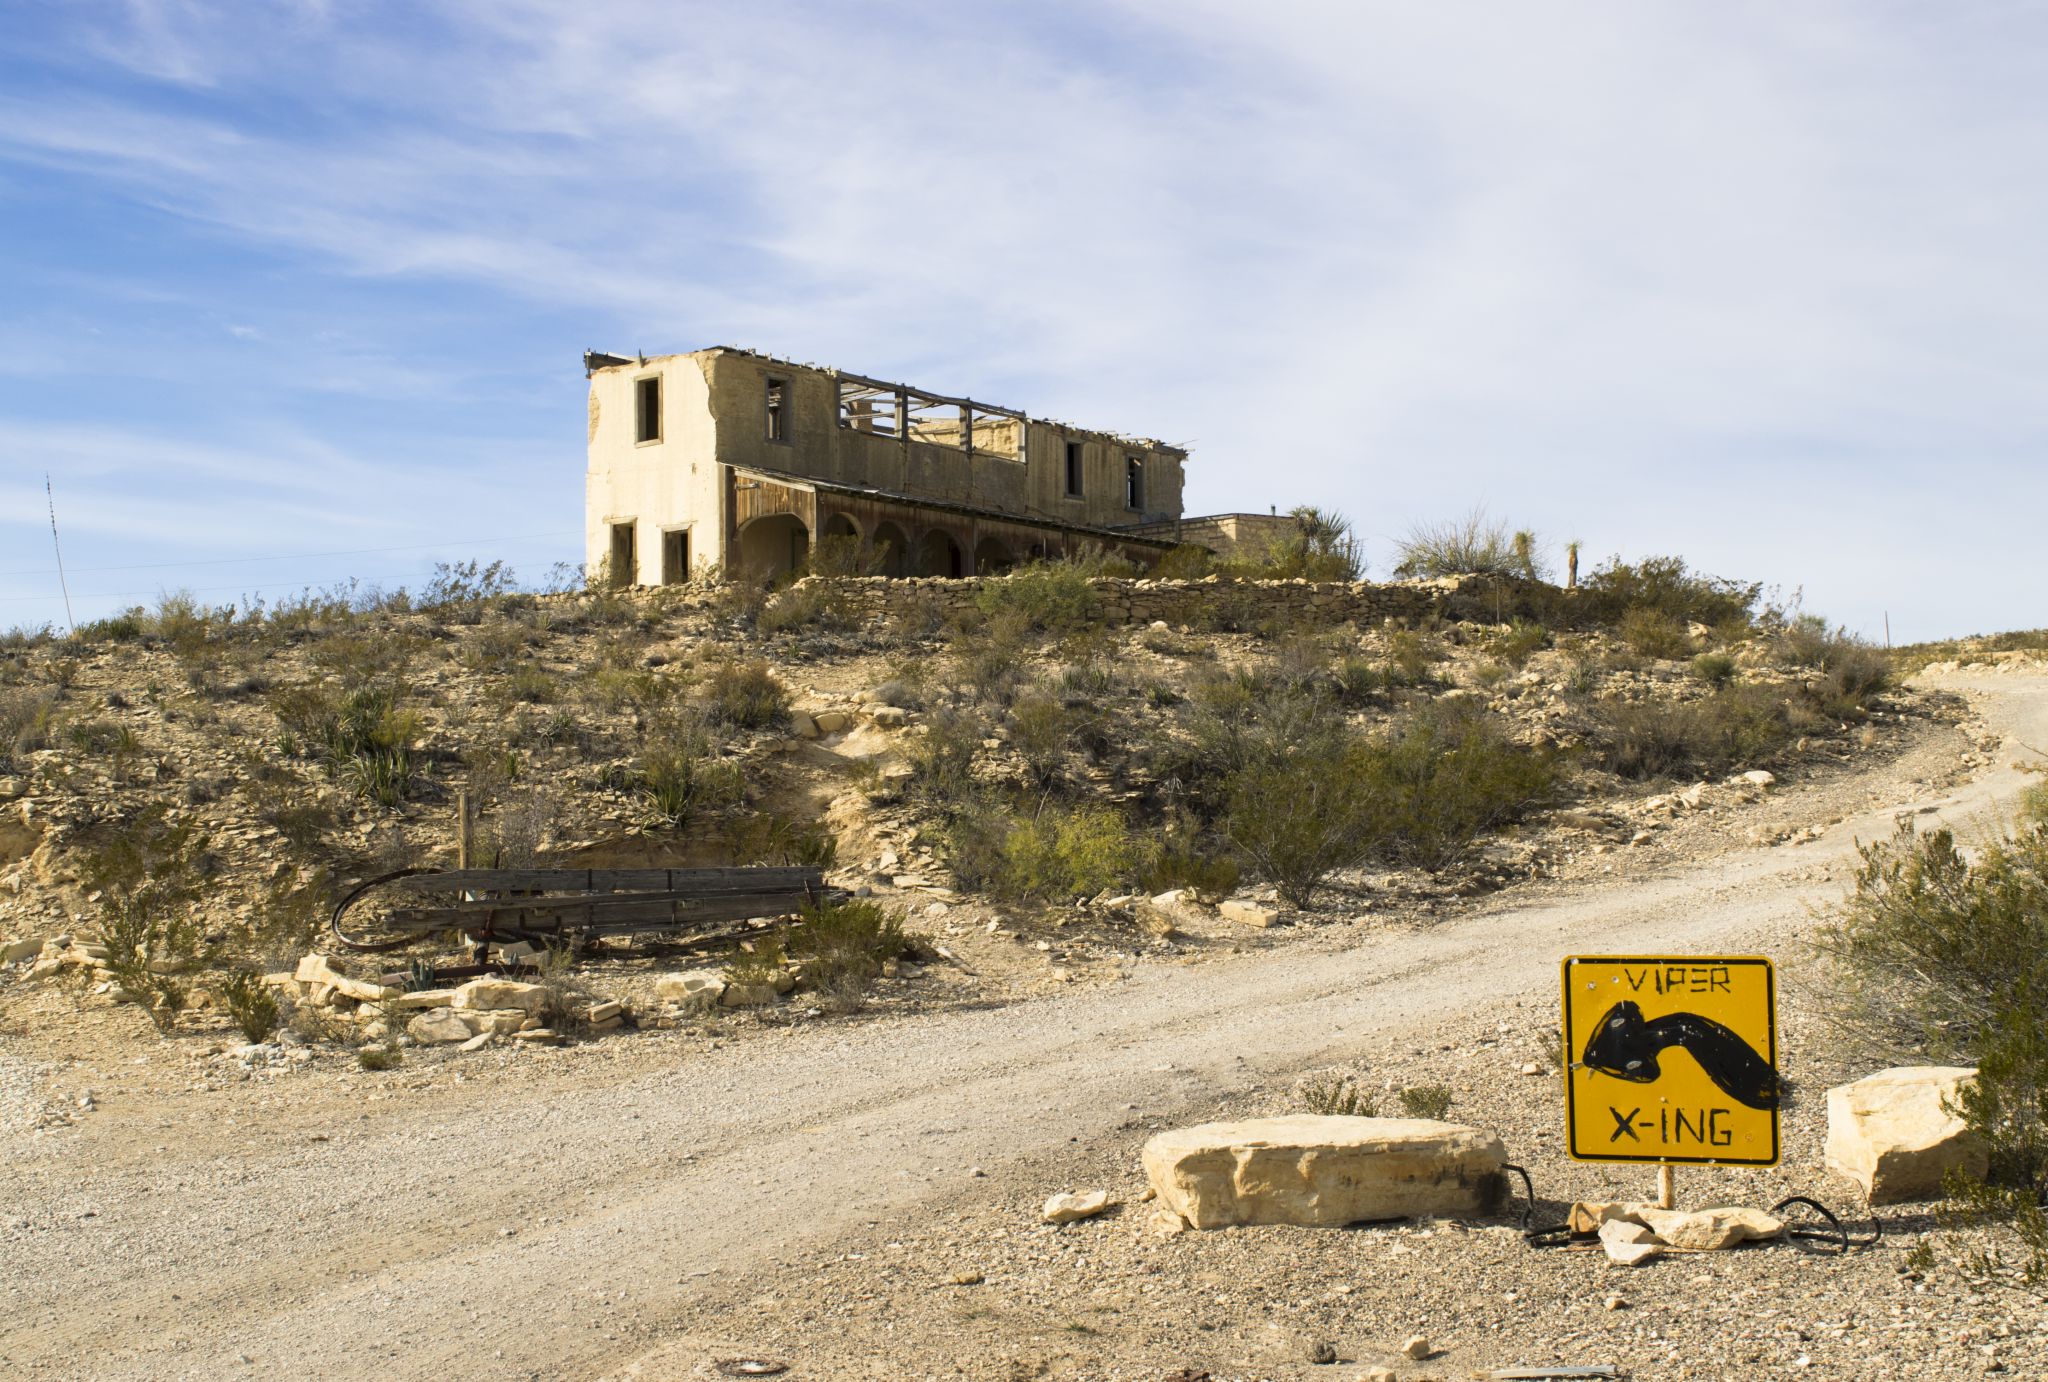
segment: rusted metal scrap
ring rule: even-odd
[[[476,945],[561,942],[567,939],[640,932],[707,932],[752,918],[788,915],[806,906],[845,898],[843,890],[826,888],[820,869],[764,866],[684,869],[515,869],[398,870],[366,880],[340,899],[330,923],[339,943],[357,951],[389,951],[435,933],[460,932]]]

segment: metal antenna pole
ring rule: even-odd
[[[50,475],[46,472],[46,490],[56,563],[66,610],[67,624],[74,637],[76,630],[68,595],[68,588],[63,569]]]

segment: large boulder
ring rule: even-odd
[[[1429,1120],[1299,1115],[1192,1126],[1160,1133],[1145,1144],[1142,1157],[1147,1176],[1164,1207],[1198,1229],[1250,1224],[1336,1226],[1363,1221],[1482,1213],[1499,1200],[1504,1150],[1497,1137],[1474,1128]]]
[[[1827,1167],[1862,1186],[1871,1205],[1940,1198],[1944,1173],[1953,1168],[1981,1177],[1987,1168],[1986,1150],[1955,1111],[1962,1087],[1975,1078],[1976,1070],[1964,1067],[1921,1066],[1893,1068],[1827,1091],[1828,1131],[1825,1153]]]

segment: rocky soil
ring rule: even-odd
[[[1903,814],[1981,824],[2028,779],[2011,766],[2048,739],[2048,679],[1946,677],[1970,707],[1957,729],[1918,719],[1877,766],[1821,763],[1750,803],[1738,787],[1711,788],[1698,809],[1626,803],[1631,829],[1556,836],[1557,875],[1466,898],[1375,889],[1372,904],[1257,932],[1205,920],[1164,945],[1081,928],[1031,928],[961,903],[930,919],[958,960],[889,982],[866,1013],[832,1018],[793,1003],[559,1048],[413,1051],[395,1071],[362,1071],[346,1050],[317,1044],[248,1052],[203,1029],[158,1042],[133,1010],[79,1005],[71,990],[16,981],[6,989],[0,1073],[0,1365],[26,1376],[717,1376],[720,1361],[764,1356],[802,1378],[1355,1378],[1382,1366],[1409,1380],[1532,1362],[1616,1363],[1631,1377],[1967,1377],[2048,1372],[2040,1302],[1904,1269],[1905,1248],[1932,1225],[1927,1212],[1886,1210],[1882,1244],[1835,1260],[1770,1246],[1619,1269],[1597,1255],[1526,1248],[1510,1221],[1154,1234],[1147,1225],[1136,1151],[1158,1127],[1287,1109],[1305,1072],[1342,1067],[1374,1086],[1449,1085],[1453,1115],[1497,1131],[1533,1177],[1545,1219],[1572,1198],[1642,1194],[1648,1174],[1577,1165],[1561,1155],[1555,1045],[1556,960],[1578,950],[1756,950],[1779,958],[1787,1071],[1798,1086],[1780,1168],[1680,1175],[1683,1202],[1766,1204],[1800,1191],[1854,1212],[1853,1193],[1820,1171],[1821,1088],[1864,1071],[1821,1021],[1823,979],[1802,949],[1816,907],[1839,895],[1854,848]],[[1047,1195],[1099,1188],[1122,1203],[1108,1215],[1055,1229],[1038,1221]]]

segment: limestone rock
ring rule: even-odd
[[[1495,1202],[1501,1191],[1502,1144],[1494,1135],[1473,1128],[1430,1120],[1299,1115],[1207,1124],[1159,1133],[1146,1144],[1141,1159],[1163,1206],[1199,1229],[1245,1224],[1338,1226],[1361,1221],[1481,1212]]]
[[[548,993],[545,986],[504,979],[485,977],[469,981],[455,989],[451,1005],[458,1009],[490,1010],[519,1009],[528,1013],[538,1013],[547,1005]]]
[[[803,740],[812,740],[820,737],[820,727],[812,716],[802,711],[791,711],[790,716],[790,726],[792,734],[797,738]]]
[[[1768,788],[1775,784],[1776,778],[1771,772],[1764,770],[1750,770],[1739,775],[1743,781],[1757,788]]]
[[[1976,1076],[1974,1068],[1925,1066],[1892,1068],[1827,1092],[1828,1132],[1824,1158],[1829,1168],[1862,1186],[1872,1206],[1941,1197],[1943,1173],[1953,1168],[1981,1176],[1986,1168],[1986,1150],[1959,1116],[1944,1106],[1957,1103],[1961,1087]]]
[[[35,936],[7,941],[0,943],[0,964],[10,963],[36,955],[42,950],[43,939]]]
[[[910,714],[900,707],[888,706],[876,706],[870,710],[870,719],[878,728],[891,729],[901,728],[908,724]]]
[[[586,1021],[593,1025],[610,1021],[620,1018],[623,1012],[623,1004],[617,1000],[606,1000],[590,1005],[585,1014]]]
[[[1041,1217],[1045,1223],[1064,1224],[1094,1217],[1106,1211],[1110,1204],[1108,1192],[1103,1189],[1084,1192],[1072,1192],[1053,1195],[1044,1204]]]
[[[296,982],[308,986],[309,994],[324,989],[326,993],[313,1001],[319,1002],[328,996],[337,995],[359,1002],[377,1002],[394,995],[397,991],[377,984],[351,978],[334,969],[326,956],[317,952],[306,955],[299,963],[293,975]]]
[[[1217,907],[1218,915],[1225,920],[1262,929],[1274,927],[1280,915],[1276,909],[1252,902],[1236,900],[1226,900]]]
[[[1743,1207],[1724,1207],[1693,1211],[1668,1210],[1647,1206],[1637,1206],[1633,1211],[1664,1244],[1674,1248],[1699,1251],[1724,1249],[1745,1241],[1773,1239],[1782,1232],[1782,1222],[1759,1210]]]
[[[1418,1361],[1429,1358],[1435,1351],[1427,1336],[1417,1334],[1409,1337],[1403,1342],[1400,1351],[1407,1358]]]
[[[1667,1248],[1646,1224],[1627,1218],[1612,1218],[1601,1224],[1598,1235],[1603,1248],[1611,1261],[1621,1265],[1637,1266],[1661,1256]]]
[[[728,983],[724,987],[718,1001],[725,1007],[767,1006],[777,1002],[781,992],[774,982],[752,983]]]
[[[664,1000],[685,1004],[717,1004],[727,985],[721,971],[713,969],[699,969],[662,975],[655,982],[656,995]]]
[[[463,1018],[450,1008],[438,1008],[414,1018],[407,1025],[406,1032],[414,1041],[424,1044],[466,1043],[474,1034]]]
[[[385,1005],[401,1010],[418,1010],[452,1005],[456,990],[449,988],[401,992],[387,1001]]]
[[[829,710],[818,712],[810,717],[818,733],[827,735],[842,733],[851,726],[852,716],[843,710]]]

